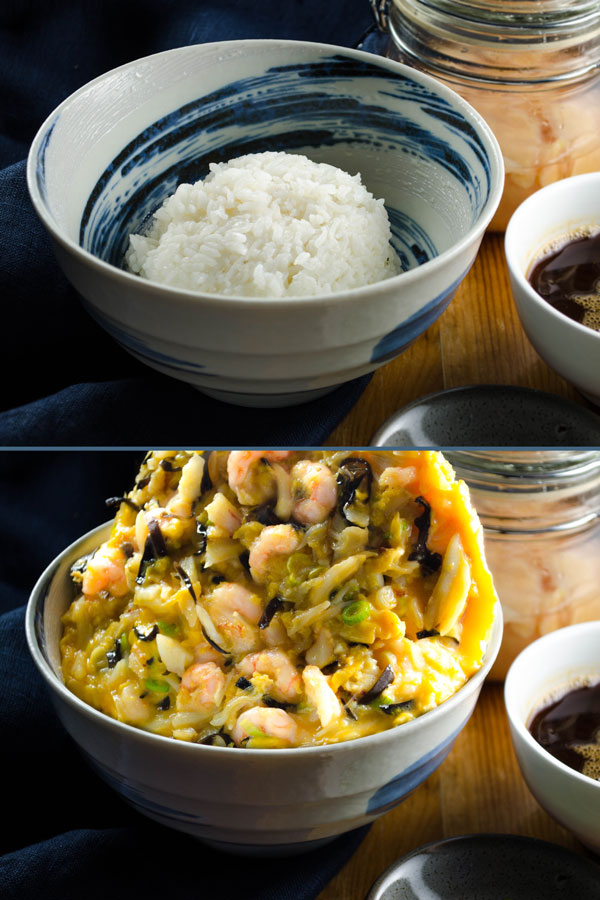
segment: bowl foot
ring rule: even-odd
[[[340,835],[334,835],[324,838],[286,844],[247,844],[224,842],[203,838],[199,838],[203,843],[222,852],[235,855],[256,858],[279,858],[300,855],[316,849],[335,840]]]
[[[328,387],[311,390],[289,393],[257,394],[232,392],[196,386],[198,390],[210,397],[219,400],[238,406],[260,408],[278,408],[298,405],[305,402],[319,398],[335,390],[340,385],[336,384]]]

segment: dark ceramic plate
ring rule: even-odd
[[[430,844],[416,850],[389,867],[371,888],[366,900],[600,900],[600,866],[558,845],[536,839],[512,835],[483,834],[458,837]]]
[[[384,423],[371,440],[371,446],[424,447],[600,447],[600,416],[562,397],[529,388],[497,385],[479,385],[451,389],[428,395],[399,410]]]

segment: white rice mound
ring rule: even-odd
[[[125,262],[131,271],[154,282],[204,293],[252,297],[311,296],[329,294],[378,282],[400,272],[400,264],[390,242],[391,232],[384,202],[373,197],[362,184],[360,174],[351,175],[332,165],[314,162],[303,156],[278,151],[245,155],[225,163],[210,164],[210,175],[194,184],[181,184],[154,215],[150,229],[144,234],[131,235]]]

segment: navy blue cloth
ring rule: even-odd
[[[48,237],[31,206],[25,183],[25,160],[32,138],[48,114],[70,93],[99,74],[135,58],[187,44],[218,40],[253,38],[294,39],[353,46],[372,20],[368,0],[287,0],[276,4],[269,0],[71,0],[2,0],[0,7],[0,296],[2,300],[2,376],[0,380],[0,446],[63,445],[101,446],[182,443],[189,445],[283,444],[320,445],[357,400],[369,380],[369,375],[338,389],[326,398],[281,411],[248,411],[208,399],[187,384],[156,374],[126,353],[88,315],[55,262]],[[169,415],[169,432],[164,431],[164,416],[150,415],[158,409]]]
[[[3,331],[0,393],[0,446],[30,445],[301,444],[320,444],[357,399],[369,378],[341,388],[327,398],[284,411],[244,411],[210,400],[188,386],[152,372],[125,353],[88,317],[54,261],[49,241],[30,204],[25,185],[24,162],[33,135],[47,114],[68,94],[98,74],[131,59],[176,46],[217,39],[277,37],[353,45],[369,22],[368,4],[359,0],[336,0],[328,5],[312,0],[212,2],[125,0],[41,2],[37,0],[4,0],[0,5],[0,289]],[[23,632],[24,604],[38,574],[65,545],[107,517],[102,499],[129,488],[141,454],[117,452],[30,453],[0,452],[0,540],[0,676],[5,687],[0,708],[0,759],[5,778],[18,789],[0,834],[0,895],[8,900],[66,900],[170,894],[264,900],[303,900],[316,896],[356,849],[365,831],[348,835],[299,859],[237,863],[183,835],[151,823],[129,808],[89,770],[56,720],[45,689],[29,656]],[[158,432],[150,419],[163,423]],[[166,416],[151,416],[159,408]]]
[[[187,835],[159,826],[134,811],[92,772],[56,718],[46,688],[30,656],[24,635],[24,606],[36,578],[62,549],[89,529],[109,518],[103,499],[129,489],[144,453],[129,451],[1,451],[0,456],[0,538],[0,682],[3,686],[0,708],[0,763],[7,798],[0,836],[0,897],[4,900],[117,900],[122,898],[195,897],[225,900],[312,900],[356,850],[367,829],[345,835],[326,846],[301,857],[275,860],[235,859],[205,846]]]

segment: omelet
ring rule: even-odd
[[[85,702],[124,723],[179,740],[237,748],[287,748],[335,743],[395,728],[431,710],[452,696],[481,666],[492,625],[497,598],[484,553],[482,529],[465,487],[440,452],[409,450],[273,450],[155,451],[147,454],[131,491],[106,502],[118,509],[107,540],[70,569],[77,596],[63,617],[62,666],[66,686]]]

